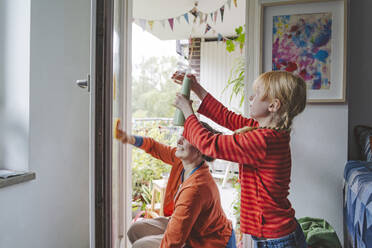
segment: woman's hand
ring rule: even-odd
[[[120,128],[120,120],[118,120],[116,124],[115,130],[114,133],[114,138],[115,138],[125,144],[128,143],[133,145],[135,142],[135,138],[133,136],[129,135],[124,131],[121,129]]]
[[[191,105],[192,103],[192,101],[187,99],[185,96],[180,93],[177,93],[174,105],[176,107],[182,111],[184,115],[185,119],[187,119],[190,115],[194,114],[194,112]]]

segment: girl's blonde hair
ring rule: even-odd
[[[291,73],[286,71],[272,71],[261,74],[255,81],[252,87],[256,88],[258,84],[262,85],[264,90],[263,95],[263,99],[267,99],[271,100],[278,99],[281,105],[277,113],[276,118],[277,128],[289,129],[292,124],[293,118],[303,111],[306,105],[306,84],[302,78]]]

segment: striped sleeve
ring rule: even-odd
[[[185,123],[183,135],[189,142],[200,150],[204,154],[215,158],[222,159],[243,164],[248,164],[254,166],[260,164],[265,156],[267,147],[264,134],[258,130],[253,131],[240,134],[227,135],[217,134],[213,134],[203,127],[198,120],[195,115],[191,115],[187,119]]]
[[[222,104],[211,95],[208,93],[203,100],[197,112],[207,117],[220,125],[233,131],[241,128],[247,126],[256,126],[259,124],[251,118],[246,118],[233,112],[229,110]]]
[[[144,151],[154,157],[154,158],[162,160],[165,163],[173,166],[174,164],[179,163],[180,159],[175,156],[176,148],[160,143],[151,138],[145,137],[143,137],[143,142],[141,146],[139,148],[143,149]]]

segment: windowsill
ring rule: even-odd
[[[17,184],[32,180],[36,178],[36,174],[33,172],[27,172],[27,173],[20,175],[15,176],[7,178],[6,179],[0,178],[0,188],[1,188]]]

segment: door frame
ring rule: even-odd
[[[112,196],[112,172],[111,168],[112,160],[112,92],[113,61],[112,57],[113,17],[113,12],[114,0],[91,0],[91,7],[91,75],[90,128],[90,248],[104,248],[111,247],[112,243],[112,210],[111,206]]]
[[[119,247],[130,247],[126,234],[131,218],[131,149],[126,145],[120,145],[119,159],[119,171],[118,175],[119,183],[118,197],[119,201],[118,209],[119,213],[118,228],[118,237],[113,237],[113,211],[112,207],[113,195],[113,177],[112,173],[113,153],[113,94],[115,86],[113,82],[114,60],[114,46],[113,48],[115,14],[114,7],[120,7],[120,63],[120,70],[117,85],[120,108],[119,118],[123,120],[123,130],[131,131],[131,48],[132,0],[116,0],[119,5],[115,6],[115,0],[91,0],[91,64],[90,68],[91,76],[90,89],[91,93],[90,102],[90,201],[90,248],[111,248],[113,244],[113,239],[119,239]]]

